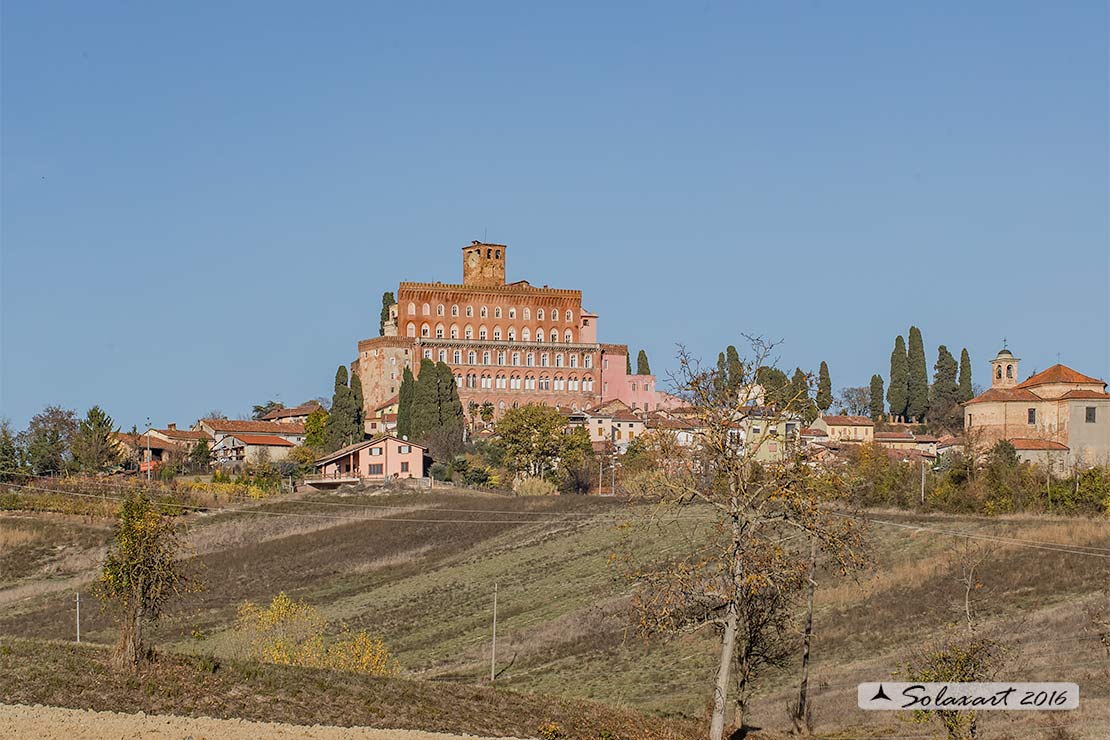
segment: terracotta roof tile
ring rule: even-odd
[[[1106,386],[1102,380],[1084,375],[1062,364],[1056,364],[1044,371],[1036,374],[1019,384],[1016,388],[1028,388],[1051,383],[1075,383],[1088,384],[1095,383]]]
[[[232,434],[238,433],[275,434],[291,434],[295,435],[304,434],[304,424],[297,422],[289,422],[283,423],[267,421],[218,419],[203,419],[202,422],[217,432]]]
[[[821,416],[827,425],[834,426],[874,426],[873,420],[868,417],[862,416],[839,415]]]
[[[1042,401],[1043,399],[1030,391],[1022,388],[1015,387],[1006,389],[1002,388],[992,388],[987,390],[978,396],[966,402],[965,405],[988,402],[1025,401]]]
[[[1070,448],[1061,443],[1049,440],[1037,439],[1025,439],[1020,438],[1009,440],[1015,449],[1032,451],[1039,450],[1053,450],[1066,451]]]
[[[293,443],[281,437],[270,435],[236,434],[228,435],[242,442],[247,445],[264,446],[293,447]]]
[[[1078,399],[1101,400],[1110,400],[1110,394],[1090,390],[1080,389],[1076,389],[1067,392],[1060,398],[1067,399]]]
[[[263,417],[263,420],[269,421],[296,416],[306,416],[322,406],[316,400],[310,400],[296,407],[275,409]]]

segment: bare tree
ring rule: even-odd
[[[653,496],[660,501],[653,526],[673,520],[675,513],[705,517],[707,524],[688,554],[666,564],[651,564],[633,571],[637,581],[633,602],[642,632],[672,632],[713,627],[721,634],[709,738],[722,740],[733,670],[737,669],[737,724],[743,727],[746,698],[761,667],[775,663],[780,655],[776,640],[808,572],[811,537],[832,562],[846,569],[859,563],[862,540],[856,523],[825,508],[826,491],[790,444],[782,455],[768,455],[769,436],[745,436],[740,420],[751,410],[753,382],[748,377],[735,386],[720,377],[720,369],[705,369],[683,349],[678,355],[679,369],[672,381],[691,408],[699,430],[695,445],[677,452]],[[797,394],[762,410],[771,424],[787,419],[809,400]],[[749,337],[752,353],[742,368],[766,368],[774,345]]]
[[[858,387],[844,387],[837,398],[837,403],[842,413],[860,416],[870,416],[871,395],[870,388],[866,386]]]

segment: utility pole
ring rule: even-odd
[[[80,594],[78,591],[76,594],[76,642],[79,643],[81,642],[80,624]]]
[[[598,461],[599,465],[598,491],[599,497],[602,493],[603,479],[603,461],[600,456]]]
[[[149,415],[146,419],[146,448],[147,478],[148,484],[151,480],[152,462],[150,443],[150,435],[151,425],[150,418]]]
[[[493,601],[493,624],[492,635],[491,658],[491,671],[490,676],[491,684],[495,682],[496,650],[497,607],[498,584],[495,581]]]
[[[923,458],[920,464],[920,502],[923,507],[925,504],[925,463]]]

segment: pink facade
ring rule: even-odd
[[[419,478],[424,476],[423,464],[426,448],[391,436],[363,442],[340,449],[317,462],[317,472],[325,479],[355,478],[373,480]]]
[[[650,411],[682,405],[680,400],[657,390],[656,375],[627,375],[627,349],[626,345],[602,344],[602,403],[612,400],[620,400],[632,409]]]

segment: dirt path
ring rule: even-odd
[[[321,726],[302,726],[231,719],[194,718],[169,715],[126,714],[50,707],[0,704],[0,738],[38,738],[42,740],[130,740],[136,738],[147,740],[253,740],[257,738],[324,740],[452,740],[466,738],[474,740],[476,736],[447,734],[407,730],[394,730]]]

